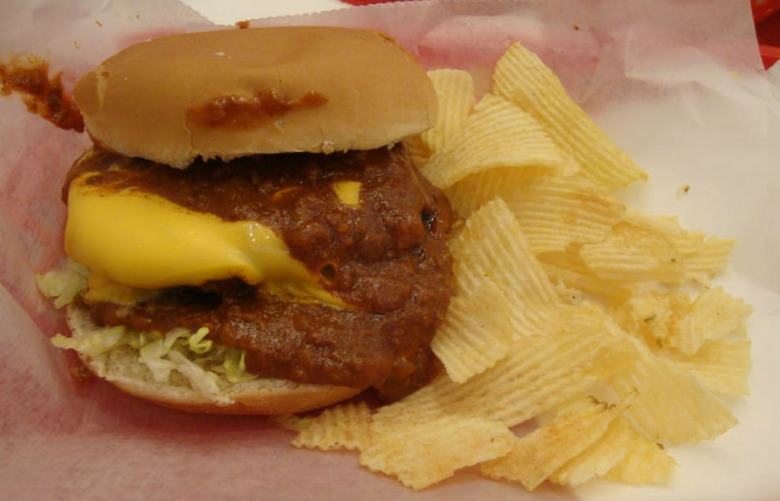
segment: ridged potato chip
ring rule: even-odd
[[[592,479],[603,476],[621,462],[629,452],[635,432],[624,418],[619,417],[610,423],[604,435],[581,453],[566,463],[552,474],[548,479],[554,483],[573,486],[580,485]]]
[[[583,292],[609,303],[621,304],[630,298],[637,286],[632,283],[627,284],[603,279],[589,269],[579,254],[580,244],[570,244],[564,252],[546,252],[538,255],[543,268],[551,280],[562,282],[567,286]]]
[[[683,284],[684,270],[680,253],[664,238],[651,232],[628,224],[619,223],[612,227],[611,233],[601,242],[584,244],[580,249],[579,254],[588,268],[602,279],[625,283],[653,281],[669,284]]]
[[[706,343],[692,356],[678,355],[671,357],[682,368],[692,372],[702,384],[717,394],[728,396],[749,395],[749,378],[752,366],[750,353],[751,342],[746,339],[722,339]]]
[[[371,419],[371,412],[367,404],[363,401],[350,401],[327,409],[317,416],[306,421],[293,441],[293,445],[297,447],[316,448],[323,450],[334,450],[339,449],[360,450],[368,446],[370,439],[369,427]]]
[[[535,254],[564,251],[572,243],[590,243],[602,241],[609,233],[612,227],[619,221],[624,208],[623,204],[606,191],[578,178],[570,177],[539,178],[533,179],[507,193],[500,194],[519,221],[522,230]]]
[[[502,200],[498,199],[484,205],[467,220],[458,234],[452,239],[450,247],[453,256],[457,291],[476,290],[487,278],[499,286],[512,306],[511,324],[515,336],[526,336],[548,329],[549,317],[560,302],[556,292],[522,234],[517,220]]]
[[[580,394],[598,382],[628,370],[634,362],[635,353],[628,339],[606,315],[596,307],[586,308],[562,305],[551,318],[547,330],[536,335],[516,338],[508,354],[490,369],[461,384],[455,383],[446,377],[442,377],[401,401],[381,408],[374,416],[374,425],[392,427],[403,421],[430,420],[438,416],[455,415],[475,416],[505,423],[508,427],[516,426]]]
[[[678,321],[690,312],[691,304],[690,295],[684,291],[651,291],[636,294],[618,306],[610,309],[610,314],[624,330],[643,340],[646,345],[654,349],[665,347],[668,343],[669,337],[673,335]]]
[[[431,348],[434,353],[444,365],[447,374],[455,383],[461,383],[491,367],[499,360],[505,356],[512,342],[513,334],[511,327],[511,306],[500,289],[492,281],[486,280],[484,284],[480,284],[476,289],[457,296],[451,300],[448,312],[443,324],[432,341]]]
[[[714,236],[708,235],[698,240],[699,245],[695,250],[684,255],[685,276],[689,279],[695,280],[703,284],[708,285],[710,279],[718,272],[724,270],[736,245],[736,241],[731,239],[721,239]],[[703,234],[692,233],[697,236]]]
[[[510,452],[505,456],[483,463],[480,472],[492,478],[520,482],[529,491],[533,490],[567,463],[590,447],[606,433],[611,422],[620,415],[625,406],[609,406],[586,396],[562,409],[553,420],[525,436],[515,439]]]
[[[469,72],[462,70],[446,69],[429,70],[428,75],[436,92],[439,112],[434,126],[420,135],[422,140],[431,152],[438,151],[462,129],[474,107],[476,103],[475,86],[473,78]]]
[[[503,199],[503,194],[511,193],[525,185],[539,173],[537,170],[529,168],[525,169],[510,167],[499,167],[488,169],[472,174],[444,190],[455,211],[461,218],[466,219],[479,208],[486,203],[496,199]]]
[[[502,198],[517,218],[523,232],[535,253],[562,251],[571,243],[599,242],[607,236],[614,225],[619,222],[625,206],[607,191],[575,176],[532,177],[512,175],[511,169],[493,169],[467,178],[445,191],[458,213],[466,217],[484,203],[495,198]]]
[[[428,420],[406,421],[395,427],[384,427],[377,431],[371,445],[361,452],[360,463],[372,470],[395,476],[405,485],[418,491],[453,476],[457,470],[505,455],[509,452],[514,435],[504,424],[477,417],[465,417],[457,415],[448,415]]]
[[[687,291],[650,291],[635,295],[618,307],[610,310],[610,315],[627,331],[641,338],[652,348],[663,348],[677,351],[683,356],[691,356],[697,353],[706,343],[730,335],[744,336],[744,325],[753,309],[742,300],[729,295],[720,287],[710,289],[704,289],[693,301]]]
[[[495,93],[516,104],[539,120],[550,132],[557,144],[581,166],[580,175],[596,184],[609,189],[621,188],[637,180],[646,179],[647,175],[632,159],[617,147],[614,143],[569,96],[558,78],[537,56],[518,43],[514,43],[497,62],[493,76],[493,89]]]
[[[543,173],[561,172],[570,167],[562,153],[542,126],[531,116],[502,98],[487,93],[479,102],[458,134],[433,154],[421,172],[432,184],[444,190],[471,175],[495,168],[513,168],[522,176],[536,175]]]
[[[651,232],[669,242],[679,254],[683,268],[684,279],[697,281],[704,284],[708,284],[711,277],[716,273],[724,269],[736,243],[733,239],[721,239],[703,232],[686,230],[680,225],[677,217],[647,214],[628,207],[623,217],[624,222],[635,227]]]
[[[742,300],[729,295],[720,287],[710,289],[706,289],[698,295],[691,305],[690,311],[676,322],[674,331],[668,336],[665,344],[687,355],[693,355],[708,341],[721,338],[729,334],[737,332],[752,312],[752,308]]]
[[[626,454],[617,464],[603,476],[607,479],[632,485],[664,484],[669,482],[674,475],[678,464],[665,450],[661,445],[646,438],[629,426],[623,418],[614,421],[613,425],[619,425],[628,430],[629,436],[629,442],[625,446]]]
[[[714,395],[690,373],[677,366],[670,360],[655,355],[644,345],[638,342],[634,342],[639,357],[633,369],[622,373],[612,378],[611,383],[617,394],[623,397],[636,393],[635,397],[627,411],[640,432],[653,441],[671,444],[694,443],[715,438],[735,425],[737,421],[728,406]]]

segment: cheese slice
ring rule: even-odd
[[[354,207],[359,205],[360,201],[360,197],[361,183],[356,181],[340,181],[333,184],[332,187],[341,202],[348,206]]]
[[[197,286],[209,281],[238,278],[251,285],[282,283],[287,294],[303,300],[321,302],[342,306],[342,302],[323,289],[316,278],[302,263],[291,256],[286,245],[270,228],[253,221],[225,221],[214,215],[192,211],[156,195],[128,189],[116,191],[104,187],[87,185],[88,174],[72,181],[68,197],[68,215],[65,233],[65,250],[72,259],[86,266],[100,278],[101,288],[92,292],[92,299],[100,295],[100,290],[111,296],[121,289],[120,302],[128,302],[132,288],[144,290],[186,285]],[[105,284],[117,284],[124,287],[119,288]]]

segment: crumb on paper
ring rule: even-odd
[[[73,366],[70,370],[71,377],[76,381],[80,383],[88,382],[92,380],[94,376],[89,370],[82,362],[78,364]]]

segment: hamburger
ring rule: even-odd
[[[216,31],[167,36],[136,44],[111,57],[79,79],[72,93],[94,145],[71,166],[62,191],[67,213],[64,241],[70,265],[40,278],[41,290],[66,305],[70,336],[55,335],[54,345],[76,351],[89,371],[129,393],[166,406],[197,412],[276,414],[316,409],[369,390],[383,401],[396,400],[429,382],[441,369],[429,343],[445,315],[453,289],[452,266],[446,243],[454,216],[445,197],[415,170],[401,141],[430,127],[436,115],[436,96],[420,63],[391,38],[373,31],[322,27],[284,27]]]

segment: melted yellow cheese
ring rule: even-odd
[[[332,187],[341,202],[349,206],[355,206],[359,205],[360,199],[360,195],[361,183],[356,181],[340,181],[333,184]]]
[[[299,300],[309,300],[343,306],[341,301],[325,291],[301,262],[291,257],[285,243],[267,227],[252,221],[226,222],[214,215],[191,211],[158,196],[131,190],[114,191],[85,184],[86,175],[71,183],[68,199],[68,216],[65,234],[65,250],[72,259],[87,266],[96,275],[91,300],[97,297],[110,298],[119,303],[132,301],[134,289],[155,289],[185,285],[200,285],[208,281],[239,278],[251,285],[275,283],[287,284],[280,288]]]
[[[89,274],[88,281],[88,287],[84,297],[88,302],[107,302],[126,305],[133,304],[142,301],[152,299],[158,292],[157,290],[147,289],[142,289],[120,284],[113,282],[100,272],[93,271]]]

